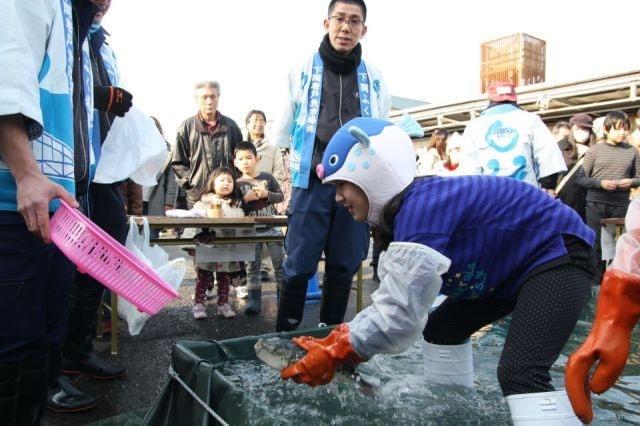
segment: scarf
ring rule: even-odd
[[[333,72],[339,74],[348,74],[354,72],[361,62],[362,50],[360,43],[356,45],[352,52],[346,55],[340,53],[334,49],[330,42],[328,32],[324,37],[319,47],[319,53],[324,64]]]

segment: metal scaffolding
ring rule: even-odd
[[[576,113],[583,112],[598,116],[616,109],[626,110],[635,113],[640,106],[639,98],[640,70],[606,76],[571,83],[555,84],[545,83],[517,88],[518,104],[521,108],[539,115],[547,124],[560,120],[566,120]],[[407,114],[416,119],[423,128],[427,136],[436,129],[442,128],[452,131],[462,131],[468,122],[486,108],[489,103],[485,96],[460,102],[445,104],[432,104],[391,112],[390,117],[392,121],[399,121],[403,114]]]

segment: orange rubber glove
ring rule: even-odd
[[[598,394],[605,392],[615,383],[624,368],[629,354],[631,333],[640,316],[640,276],[609,268],[606,272],[602,282],[592,329],[584,343],[568,360],[565,373],[565,384],[568,395],[575,413],[582,422],[587,423],[592,422],[593,414],[590,396],[590,390]],[[590,380],[589,371],[596,362],[598,363]]]
[[[349,338],[349,326],[344,323],[338,326],[325,338],[321,339],[305,336],[292,339],[295,343],[307,351],[306,355],[300,360],[282,370],[281,375],[282,379],[292,379],[298,383],[305,383],[311,386],[323,385],[328,383],[333,379],[336,369],[341,365],[347,363],[355,364],[365,361],[355,351],[351,345]]]

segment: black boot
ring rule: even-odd
[[[74,412],[80,412],[88,410],[96,406],[97,403],[95,398],[85,393],[74,387],[68,378],[64,376],[59,376],[57,380],[57,389],[52,392],[51,393],[47,401],[47,408],[55,412],[65,413]]]
[[[261,310],[261,289],[253,289],[248,291],[248,300],[247,305],[245,310],[245,314],[249,315],[253,315],[258,314]]]
[[[299,288],[292,288],[284,284],[283,287],[280,291],[279,296],[278,311],[276,321],[276,332],[287,331],[292,331],[296,329],[302,321],[306,296],[306,286],[299,286]]]
[[[63,354],[62,373],[68,375],[82,374],[96,379],[107,380],[115,379],[124,375],[126,371],[123,367],[109,365],[97,357],[93,349],[92,340],[96,332],[97,320],[97,310],[99,309],[104,289],[101,284],[84,274],[78,274],[70,289],[69,302],[69,315],[68,328],[63,347]]]
[[[119,378],[125,375],[126,369],[120,366],[113,366],[109,365],[104,361],[99,358],[93,352],[85,357],[70,359],[66,358],[63,360],[62,369],[63,374],[68,375],[85,375],[95,379],[104,380],[111,380]]]
[[[5,364],[0,364],[0,425],[15,425],[17,420],[19,390],[20,374],[20,368],[18,363],[9,363]]]
[[[346,282],[339,285],[328,280],[325,275],[322,294],[320,313],[320,322],[329,325],[339,324],[343,322],[348,304],[351,288],[351,282],[346,283]]]
[[[17,425],[35,425],[39,424],[47,398],[48,368],[49,354],[44,354],[20,363],[20,376],[17,418]]]

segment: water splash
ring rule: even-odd
[[[374,425],[404,424],[437,425],[482,424],[502,425],[511,423],[508,407],[497,382],[496,369],[508,330],[509,319],[497,322],[483,334],[472,338],[474,353],[475,384],[473,390],[457,386],[431,385],[423,378],[421,345],[417,343],[401,355],[377,355],[357,369],[366,380],[375,380],[379,385],[373,395],[366,395],[358,391],[357,383],[335,383],[315,388],[281,381],[278,373],[258,361],[242,361],[224,364],[219,370],[242,390],[249,393],[255,400],[268,407],[271,415],[281,419],[283,424]],[[619,381],[610,391],[594,398],[595,425],[626,424],[640,424],[640,356],[633,354]],[[563,388],[565,362],[568,356],[581,344],[591,327],[595,297],[593,297],[561,355],[551,369],[552,383],[557,388]],[[632,348],[638,351],[640,340],[639,333],[633,335]],[[260,418],[252,417],[251,424],[260,424]]]

